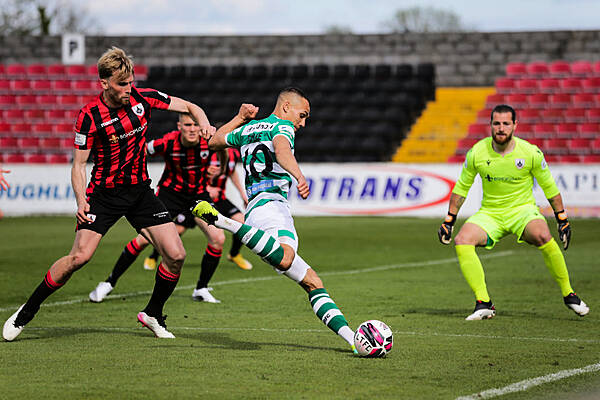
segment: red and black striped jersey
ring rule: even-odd
[[[208,148],[208,142],[204,139],[200,137],[200,141],[197,145],[190,147],[186,147],[181,143],[181,131],[171,131],[161,138],[150,141],[147,146],[149,155],[162,154],[165,160],[165,167],[158,185],[160,187],[166,187],[177,192],[194,195],[202,193],[206,191],[206,185],[207,181],[205,172],[209,165],[211,152]]]
[[[240,159],[240,151],[236,148],[227,148],[228,156],[228,164],[225,173],[213,178],[209,184],[212,186],[220,188],[219,197],[214,201],[225,200],[226,198],[226,184],[228,177],[232,175],[235,169],[236,164]],[[217,156],[217,153],[213,153],[210,164],[214,166],[220,167],[220,163]]]
[[[90,149],[94,164],[87,192],[91,193],[95,187],[112,188],[116,186],[135,185],[146,181],[150,178],[147,171],[146,154],[146,133],[151,114],[151,108],[167,109],[171,101],[169,96],[159,91],[152,89],[138,89],[132,86],[131,91],[130,104],[117,108],[111,108],[106,105],[101,94],[82,108],[79,113],[75,127],[75,149],[84,150]]]

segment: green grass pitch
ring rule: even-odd
[[[88,293],[107,276],[124,245],[136,234],[123,219],[105,236],[91,262],[75,274],[66,286],[50,297],[36,317],[14,343],[0,342],[0,398],[91,399],[283,398],[300,399],[453,399],[543,376],[596,364],[600,361],[598,265],[598,220],[573,220],[573,243],[565,254],[573,286],[593,311],[581,319],[564,306],[560,292],[546,269],[539,251],[528,245],[517,245],[514,237],[505,238],[493,251],[480,249],[489,290],[499,313],[490,321],[465,322],[475,301],[459,270],[453,247],[439,244],[436,234],[441,218],[296,218],[302,257],[319,272],[327,288],[353,328],[366,319],[383,319],[394,331],[394,347],[386,359],[363,359],[354,357],[343,340],[329,330],[313,315],[304,292],[287,278],[279,276],[246,249],[241,250],[254,265],[253,271],[243,271],[223,258],[211,283],[221,304],[193,303],[191,292],[198,277],[205,240],[197,228],[183,236],[188,255],[178,287],[166,305],[168,329],[176,335],[176,340],[158,340],[136,322],[136,313],[145,306],[153,285],[154,273],[143,270],[141,263],[150,250],[145,250],[104,303],[95,305],[87,300]],[[68,253],[74,237],[74,217],[37,217],[33,218],[6,218],[0,221],[0,320],[5,321],[39,284],[51,262]],[[597,398],[600,388],[598,372],[589,372],[502,395],[500,399],[530,399]]]

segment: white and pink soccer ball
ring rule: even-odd
[[[360,324],[354,335],[354,343],[359,355],[363,357],[376,358],[385,357],[387,353],[391,351],[393,344],[393,339],[392,330],[383,322],[376,320],[369,320]]]

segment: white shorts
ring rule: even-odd
[[[252,210],[245,221],[245,224],[261,229],[279,240],[279,242],[291,246],[297,253],[298,245],[298,239],[290,209],[289,204],[281,201],[270,201],[263,205],[259,206]]]

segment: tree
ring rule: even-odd
[[[455,32],[468,30],[462,23],[459,15],[451,11],[443,10],[430,7],[413,7],[411,8],[398,10],[392,19],[384,24],[394,32],[415,32],[419,33],[436,32]]]
[[[59,35],[63,33],[101,33],[100,24],[83,8],[70,0],[0,0],[0,35]]]
[[[325,27],[324,32],[327,35],[346,35],[353,34],[352,28],[348,27],[349,26],[335,25],[332,25]]]

